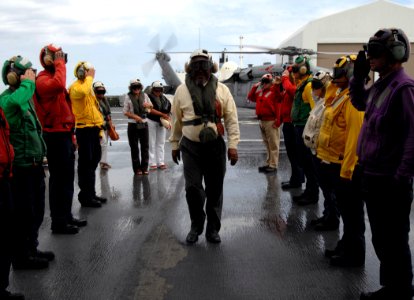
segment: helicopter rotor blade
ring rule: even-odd
[[[147,77],[154,66],[154,65],[156,62],[156,58],[154,58],[150,60],[149,61],[142,65],[142,70],[145,76]]]
[[[176,38],[175,34],[171,34],[171,35],[166,43],[163,48],[163,51],[166,52],[170,49],[175,48],[173,47],[177,46],[177,36]]]
[[[156,34],[151,40],[148,45],[148,47],[152,49],[155,53],[156,52],[160,50],[160,35],[158,34]]]

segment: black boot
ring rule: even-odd
[[[1,292],[0,293],[0,300],[24,300],[25,298],[23,294],[17,293],[12,293],[6,290],[5,290]]]

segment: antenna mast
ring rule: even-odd
[[[243,66],[243,57],[242,53],[243,49],[243,38],[245,37],[241,36],[239,37],[240,41],[240,45],[239,47],[240,51],[240,55],[239,58],[240,58],[239,67],[242,68]]]

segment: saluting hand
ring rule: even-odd
[[[91,76],[93,79],[95,76],[95,69],[94,68],[90,68],[86,73],[86,76]]]
[[[20,79],[21,81],[25,79],[32,80],[30,81],[35,81],[36,74],[35,73],[33,70],[34,69],[26,69],[25,73],[22,75],[21,75]]]

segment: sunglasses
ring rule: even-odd
[[[153,89],[151,90],[155,93],[161,93],[162,91],[162,89]]]
[[[267,84],[271,82],[270,79],[266,78],[262,78],[264,79],[261,79],[261,83],[263,84]]]
[[[103,95],[107,92],[104,90],[97,90],[95,93],[99,95]]]
[[[142,86],[140,85],[134,85],[136,86],[132,86],[131,89],[134,90],[142,90]]]

